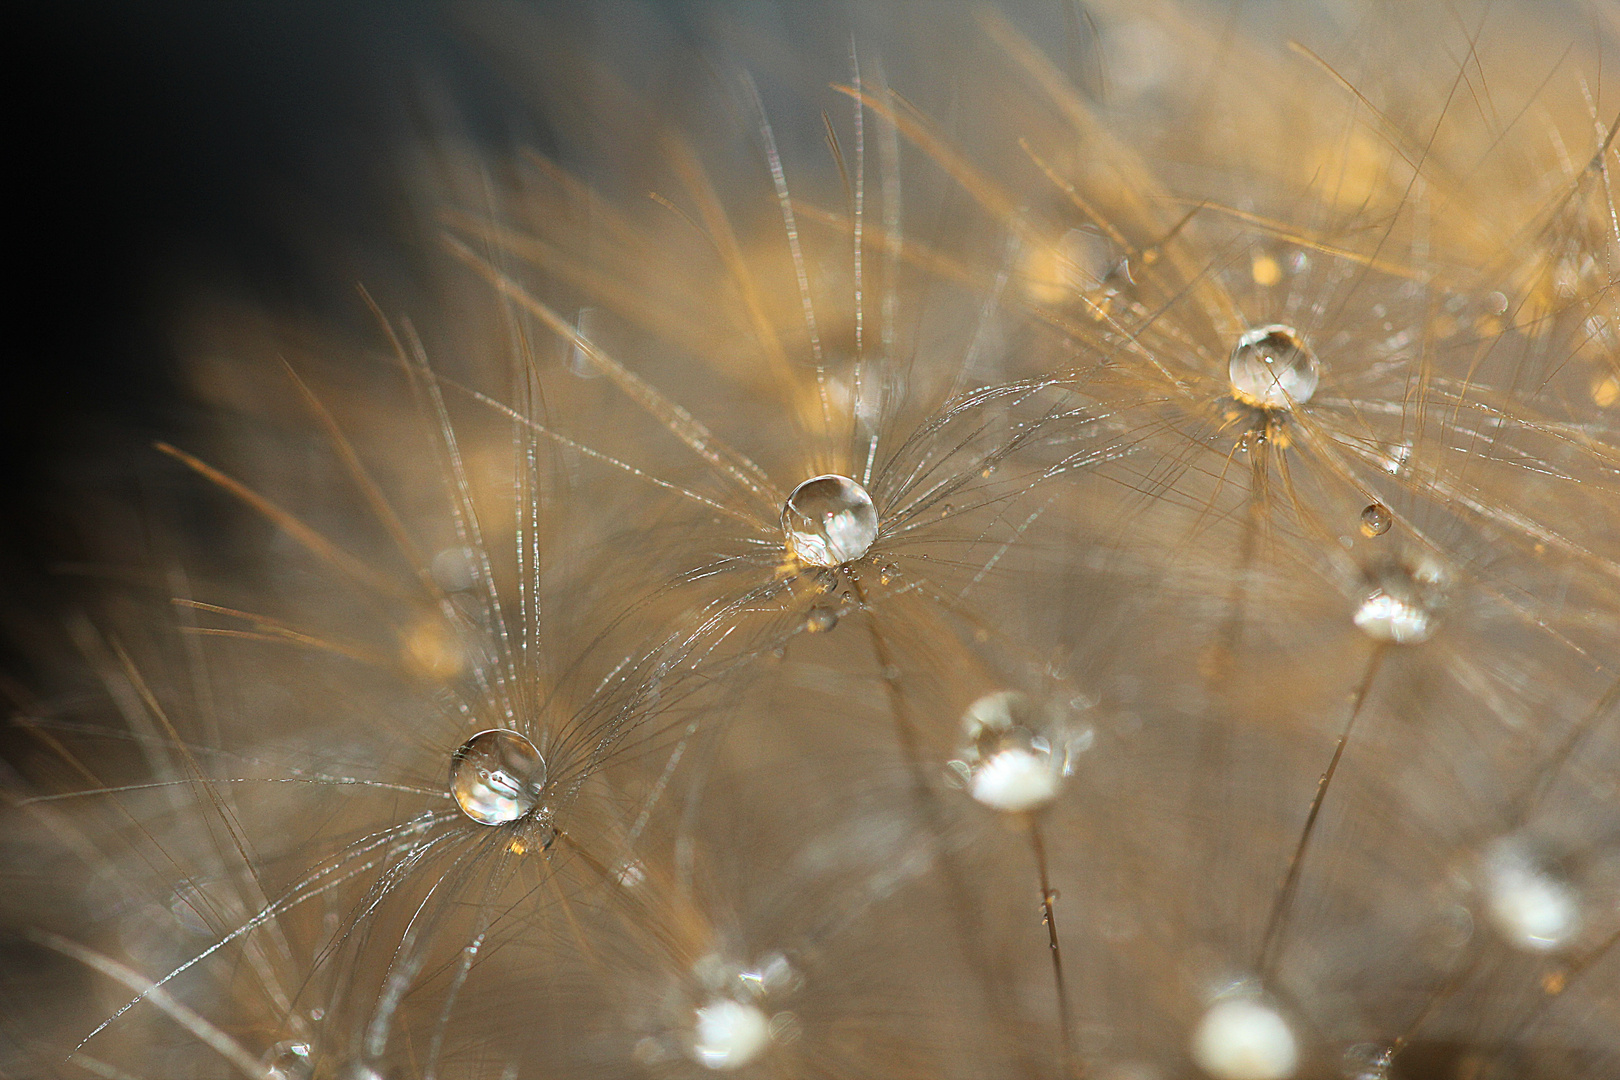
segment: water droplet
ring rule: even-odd
[[[452,546],[439,551],[433,558],[431,564],[431,575],[437,585],[447,593],[460,592],[471,588],[475,580],[476,566],[472,549],[461,546]]]
[[[1388,532],[1393,524],[1393,516],[1387,507],[1375,501],[1364,508],[1360,516],[1362,533],[1369,538],[1380,536]]]
[[[969,742],[963,756],[968,776],[968,790],[975,800],[990,808],[1005,812],[1026,812],[1038,809],[1055,798],[1062,781],[1063,763],[1054,755],[1050,741],[1039,732],[1039,719],[1033,706],[1023,694],[1000,690],[977,699],[964,714],[963,726]]]
[[[1444,573],[1437,562],[1424,556],[1413,560],[1384,562],[1374,566],[1366,575],[1365,590],[1353,616],[1354,624],[1375,641],[1397,644],[1419,644],[1431,638],[1437,624],[1437,611],[1444,598]]]
[[[261,1058],[260,1063],[264,1070],[264,1080],[308,1080],[312,1076],[311,1047],[307,1042],[288,1040],[276,1044],[269,1048]]]
[[[839,613],[836,607],[822,605],[816,605],[811,608],[806,618],[805,628],[809,633],[822,633],[830,631],[837,626],[839,619]]]
[[[747,1064],[756,1058],[770,1041],[770,1026],[766,1016],[757,1006],[722,997],[713,999],[694,1011],[692,1053],[697,1062],[713,1070],[732,1070]]]
[[[787,535],[787,549],[801,561],[814,566],[833,567],[859,559],[869,551],[878,534],[878,518],[871,498],[861,485],[846,477],[830,474],[806,480],[794,489],[783,507],[782,526]]]
[[[498,825],[515,821],[531,811],[538,803],[546,778],[546,766],[533,744],[520,733],[504,729],[491,729],[475,735],[453,754],[449,778],[449,790],[464,813],[481,824]]]
[[[1191,1050],[1195,1063],[1216,1080],[1286,1080],[1294,1075],[1299,1060],[1295,1037],[1286,1022],[1275,1010],[1259,1002],[1240,998],[1229,998],[1216,1002],[1205,1014],[1194,1033]]]
[[[1484,885],[1487,912],[1496,928],[1513,947],[1530,952],[1551,952],[1568,945],[1581,929],[1581,911],[1579,897],[1571,884],[1551,871],[1537,859],[1528,846],[1517,838],[1507,837],[1494,842],[1486,851],[1483,859]]]
[[[1344,1080],[1388,1080],[1394,1053],[1390,1047],[1372,1043],[1361,1043],[1349,1047],[1344,1052],[1341,1064],[1341,1075]]]
[[[1249,331],[1240,338],[1229,363],[1229,376],[1234,394],[1239,400],[1261,408],[1286,408],[1309,401],[1318,385],[1319,363],[1292,328],[1277,323]]]

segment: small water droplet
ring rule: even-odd
[[[447,593],[459,592],[471,588],[475,580],[475,564],[473,550],[462,546],[452,546],[439,551],[432,559],[431,574],[436,584]]]
[[[899,665],[886,665],[882,670],[881,675],[885,681],[892,683],[898,682],[901,678],[903,673]]]
[[[308,1080],[312,1076],[311,1047],[307,1042],[289,1040],[278,1043],[269,1048],[261,1058],[260,1063],[264,1071],[264,1080]]]
[[[1050,741],[1040,733],[1038,712],[1024,695],[1008,690],[985,695],[970,705],[962,720],[968,743],[962,757],[968,772],[968,791],[976,801],[992,809],[1009,813],[1034,811],[1054,799],[1062,782],[1063,763],[1054,755]]]
[[[833,567],[859,559],[869,551],[878,534],[878,518],[871,498],[861,485],[846,477],[829,474],[806,480],[793,490],[783,507],[782,522],[790,552],[802,562],[818,567]]]
[[[1380,536],[1388,532],[1393,524],[1393,516],[1387,507],[1380,503],[1374,502],[1365,507],[1361,513],[1361,530],[1364,535],[1369,538]]]
[[[473,736],[452,755],[449,779],[450,792],[464,813],[473,820],[482,824],[497,825],[515,821],[532,811],[538,803],[546,778],[546,766],[539,753],[528,739],[519,733],[504,729],[491,729]]]
[[[824,605],[816,605],[811,608],[806,618],[805,626],[807,631],[811,633],[824,633],[832,630],[837,626],[839,619],[839,613],[836,607]]]
[[[1229,376],[1234,395],[1241,401],[1260,408],[1283,409],[1309,401],[1316,389],[1319,378],[1319,364],[1294,330],[1280,323],[1250,330],[1242,336],[1232,354],[1229,365]]]
[[[1371,568],[1365,577],[1365,590],[1353,616],[1354,624],[1375,641],[1395,644],[1419,644],[1429,640],[1437,626],[1437,612],[1444,598],[1444,574],[1437,562],[1425,556],[1413,559],[1384,561]]]
[[[879,584],[886,586],[892,583],[898,574],[897,570],[894,566],[885,564],[878,568]]]

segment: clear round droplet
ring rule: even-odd
[[[757,1006],[727,997],[716,997],[694,1010],[692,1033],[692,1057],[700,1064],[712,1070],[733,1070],[752,1062],[765,1048],[771,1039],[769,1018]]]
[[[537,806],[546,778],[546,766],[538,751],[526,737],[511,730],[493,729],[476,734],[452,755],[449,779],[450,791],[463,812],[474,821],[489,825],[505,824],[521,818]]]
[[[1353,616],[1354,624],[1376,642],[1398,644],[1421,644],[1432,636],[1438,624],[1437,612],[1444,599],[1445,575],[1437,562],[1426,557],[1413,560],[1388,562],[1375,565],[1366,576],[1364,591]]]
[[[1274,324],[1253,329],[1242,335],[1230,359],[1229,376],[1234,396],[1248,404],[1267,409],[1283,409],[1309,401],[1318,385],[1320,365],[1296,332],[1286,325]]]
[[[1341,1058],[1341,1080],[1389,1080],[1394,1052],[1389,1046],[1373,1043],[1363,1043],[1349,1046]]]
[[[1487,913],[1493,925],[1512,947],[1529,952],[1552,952],[1567,946],[1578,934],[1582,923],[1580,898],[1572,884],[1541,863],[1528,845],[1512,836],[1495,841],[1486,851],[1483,860],[1484,893]]]
[[[1191,1046],[1192,1057],[1201,1069],[1215,1080],[1287,1080],[1295,1075],[1298,1064],[1298,1049],[1295,1037],[1285,1020],[1272,1008],[1260,1002],[1239,998],[1229,998],[1216,1002],[1205,1014],[1194,1033]]]
[[[969,792],[975,800],[992,809],[1010,813],[1033,811],[1049,803],[1058,793],[1064,772],[1061,755],[1055,754],[1049,738],[1041,733],[1038,712],[1023,694],[1000,690],[977,699],[964,714],[963,725],[968,741],[962,760]]]
[[[1389,509],[1380,503],[1374,502],[1364,508],[1360,516],[1362,533],[1367,537],[1371,538],[1383,535],[1389,531],[1393,524],[1393,516]]]
[[[869,551],[878,534],[878,517],[870,496],[860,484],[841,475],[829,474],[806,480],[794,489],[783,507],[782,522],[789,550],[802,562],[818,567],[835,567],[861,558]]]
[[[835,607],[823,605],[816,605],[811,608],[806,618],[806,630],[811,633],[824,633],[832,630],[837,626],[839,619],[839,613]]]
[[[313,1073],[310,1044],[302,1041],[290,1040],[276,1043],[266,1051],[260,1062],[265,1080],[309,1080]]]

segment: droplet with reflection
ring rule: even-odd
[[[493,729],[476,734],[452,754],[449,778],[450,792],[463,812],[474,821],[488,825],[506,824],[525,816],[538,804],[546,778],[546,766],[541,756],[529,739],[517,732],[505,729]]]
[[[1360,515],[1361,529],[1364,536],[1371,538],[1383,535],[1389,531],[1393,524],[1393,516],[1387,507],[1380,503],[1374,502],[1365,507]]]
[[[1485,905],[1492,924],[1512,947],[1529,952],[1552,952],[1567,946],[1577,936],[1582,923],[1580,898],[1572,884],[1539,860],[1530,845],[1515,837],[1504,837],[1489,845],[1482,860]]]
[[[715,997],[693,1011],[691,1056],[700,1064],[712,1070],[731,1070],[739,1068],[754,1060],[770,1042],[770,1023],[764,1012],[756,1005],[727,997]]]
[[[877,539],[879,523],[872,499],[860,484],[844,476],[827,474],[804,481],[793,490],[783,507],[782,522],[789,550],[802,562],[818,567],[834,567],[862,558]]]
[[[1034,811],[1048,804],[1057,794],[1065,771],[1064,754],[1055,751],[1036,708],[1023,693],[1000,691],[985,695],[972,703],[963,716],[963,726],[968,742],[961,761],[954,763],[974,800],[992,809],[1010,813]]]
[[[1318,386],[1320,365],[1294,329],[1284,325],[1274,324],[1253,329],[1243,334],[1233,352],[1229,364],[1229,378],[1234,396],[1247,404],[1266,409],[1284,409],[1309,401]]]
[[[1215,1002],[1204,1015],[1194,1033],[1191,1046],[1192,1056],[1201,1069],[1216,1080],[1287,1080],[1294,1075],[1298,1065],[1298,1049],[1296,1039],[1288,1024],[1276,1010],[1259,1001],[1245,998],[1227,998]]]
[[[1353,615],[1354,624],[1376,642],[1397,644],[1419,644],[1431,638],[1438,624],[1438,612],[1444,600],[1446,574],[1439,562],[1426,556],[1381,561],[1370,568],[1365,576],[1364,591]]]

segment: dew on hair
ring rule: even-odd
[[[1375,502],[1365,507],[1360,514],[1361,530],[1364,536],[1371,538],[1383,535],[1389,531],[1393,524],[1393,516],[1389,509],[1381,503]]]
[[[1395,1052],[1391,1047],[1375,1043],[1360,1043],[1348,1047],[1342,1055],[1340,1075],[1343,1080],[1388,1080]]]
[[[1432,637],[1437,625],[1437,612],[1443,600],[1445,574],[1438,563],[1426,556],[1410,560],[1398,560],[1379,563],[1367,573],[1362,594],[1353,616],[1354,624],[1376,642],[1395,644],[1420,644]]]
[[[313,1073],[311,1044],[303,1041],[288,1040],[277,1043],[268,1049],[261,1058],[264,1080],[309,1080]]]
[[[1504,837],[1492,843],[1485,852],[1482,861],[1485,907],[1491,922],[1510,946],[1527,952],[1552,952],[1567,946],[1577,935],[1581,926],[1580,898],[1572,885],[1543,864],[1525,843],[1515,837]]]
[[[1247,404],[1266,409],[1283,409],[1309,401],[1316,389],[1319,378],[1319,363],[1293,329],[1279,323],[1249,330],[1240,338],[1229,362],[1229,376],[1234,396]]]
[[[1215,1002],[1204,1015],[1194,1032],[1191,1049],[1193,1059],[1203,1071],[1215,1080],[1286,1080],[1294,1075],[1298,1064],[1298,1049],[1294,1033],[1279,1013],[1261,1002],[1240,998],[1228,998]]]
[[[823,633],[831,631],[837,626],[840,616],[837,608],[829,605],[815,605],[810,609],[805,621],[805,630],[810,633]]]
[[[758,1057],[770,1042],[770,1021],[758,1006],[726,997],[716,997],[695,1009],[692,1020],[692,1057],[700,1064],[712,1070],[733,1070],[746,1065]]]
[[[804,481],[793,490],[783,507],[782,522],[789,551],[803,563],[820,567],[835,567],[861,558],[869,551],[878,534],[878,518],[871,497],[859,483],[844,476],[827,474]]]
[[[1044,807],[1057,795],[1065,770],[1062,754],[1055,752],[1049,737],[1043,733],[1034,707],[1024,695],[1006,690],[984,695],[969,706],[962,719],[967,742],[961,761],[952,763],[974,799],[989,808],[1007,813],[1028,812]]]
[[[463,812],[471,819],[482,824],[499,825],[517,820],[532,811],[538,803],[546,778],[546,766],[540,754],[529,740],[519,733],[504,729],[491,729],[474,736],[453,753],[449,776],[450,791]]]

